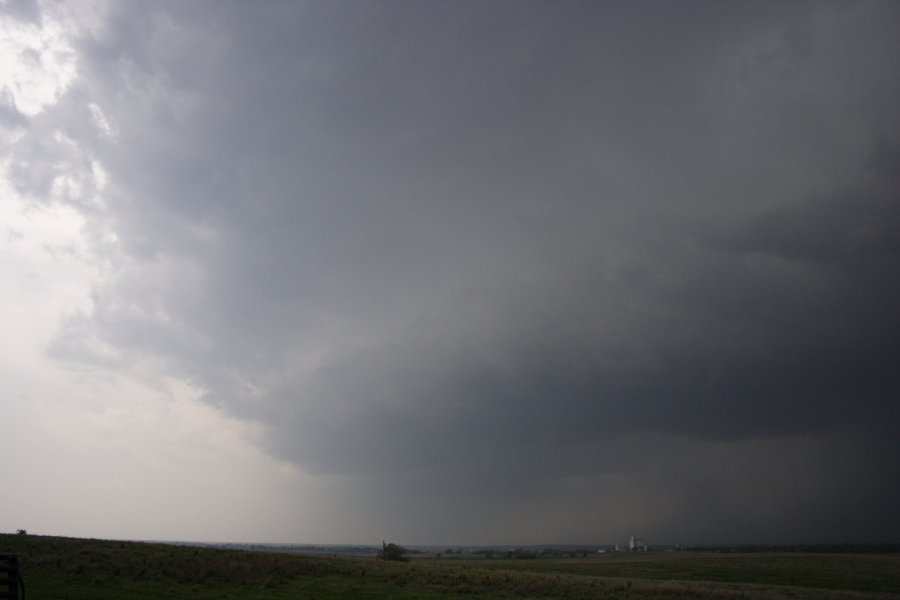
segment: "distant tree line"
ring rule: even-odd
[[[523,560],[545,558],[566,558],[587,557],[596,553],[596,550],[584,548],[546,548],[516,548],[507,550],[495,548],[480,548],[456,549],[450,548],[435,554],[436,558],[458,556],[465,556],[474,558],[479,557],[487,559],[506,559]]]

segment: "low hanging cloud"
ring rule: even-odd
[[[66,316],[50,353],[63,362],[125,368],[138,363],[202,389],[206,403],[265,427],[261,448],[341,487],[330,513],[339,538],[388,526],[416,541],[440,541],[459,534],[475,542],[607,538],[641,524],[675,540],[821,541],[875,536],[897,518],[890,508],[900,491],[887,472],[897,448],[900,264],[897,162],[900,86],[887,57],[896,55],[896,7],[884,4],[757,6],[633,6],[490,3],[242,4],[113,4],[103,24],[77,39],[78,77],[55,108],[29,119],[25,136],[12,146],[9,176],[20,192],[40,202],[52,187],[61,152],[78,163],[99,204],[68,198],[86,217],[93,261],[104,268],[94,287],[92,310]],[[873,519],[850,517],[862,495],[870,490]],[[475,518],[460,509],[474,497],[484,512]],[[603,519],[594,514],[597,497],[606,498]],[[76,143],[47,142],[56,130]]]

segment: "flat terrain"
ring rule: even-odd
[[[586,558],[521,560],[483,559],[418,559],[400,564],[370,559],[199,548],[157,544],[33,536],[0,535],[0,553],[19,554],[29,599],[119,599],[123,598],[260,599],[394,598],[403,599],[486,598],[600,598],[617,599],[656,598],[737,599],[829,599],[900,598],[900,554],[830,554],[774,553],[740,554],[682,553],[599,555]]]

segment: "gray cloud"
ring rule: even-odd
[[[34,133],[14,149],[29,165],[12,174],[18,186],[38,197],[46,193],[58,148],[44,147],[42,132],[62,127],[110,172],[104,208],[81,207],[100,240],[106,228],[119,236],[115,248],[98,243],[93,252],[114,266],[94,291],[94,311],[65,321],[52,353],[63,361],[100,361],[87,342],[98,338],[116,350],[117,364],[148,359],[207,391],[206,401],[266,426],[265,451],[345,486],[330,518],[366,530],[359,513],[423,542],[462,531],[476,541],[548,539],[555,529],[526,523],[543,519],[569,540],[619,534],[641,522],[673,538],[806,540],[870,538],[896,519],[887,500],[900,498],[885,472],[897,439],[898,283],[897,101],[895,7],[887,4],[748,5],[445,3],[118,4],[105,29],[79,44],[81,76],[59,107],[29,124]],[[85,98],[98,103],[117,133],[112,141],[91,128]],[[883,522],[847,518],[862,497],[846,489],[875,490],[872,510]],[[591,513],[596,497],[609,498],[607,520]],[[821,494],[834,494],[803,519],[801,508]],[[481,517],[457,508],[480,497]]]
[[[35,1],[29,0],[11,0],[3,5],[4,12],[15,19],[25,22],[36,23],[40,20],[40,9]]]

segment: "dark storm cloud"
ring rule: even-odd
[[[678,487],[673,503],[701,537],[748,537],[761,520],[803,537],[850,506],[836,499],[809,523],[789,528],[800,506],[821,491],[836,492],[821,458],[802,452],[767,483],[764,468],[780,451],[813,448],[870,466],[856,471],[864,490],[884,479],[878,452],[896,450],[898,333],[898,182],[893,168],[900,131],[895,109],[900,93],[889,56],[896,56],[896,8],[887,4],[829,5],[518,3],[374,3],[117,5],[107,29],[80,44],[82,76],[60,110],[76,112],[80,97],[94,98],[114,125],[116,140],[81,135],[109,172],[108,207],[88,227],[109,226],[119,238],[114,272],[96,287],[93,313],[68,320],[53,351],[68,360],[111,360],[92,351],[92,338],[110,345],[122,362],[150,359],[207,391],[206,400],[267,427],[265,449],[317,474],[347,476],[346,511],[379,505],[392,527],[405,522],[395,509],[431,497],[438,514],[409,508],[422,540],[464,525],[450,498],[480,496],[489,516],[552,513],[547,494],[559,493],[584,523],[596,495],[653,495]],[[767,487],[780,487],[771,510],[758,510],[745,527],[725,528],[731,513],[713,509],[743,496],[758,499]],[[668,513],[663,506],[629,507],[618,501],[620,522]],[[682,536],[675,513],[655,530]],[[716,452],[741,473],[731,474],[703,452]],[[42,184],[23,173],[19,185],[39,193]],[[623,534],[613,525],[595,522],[598,535]],[[713,475],[705,482],[689,474],[694,463]],[[884,484],[883,498],[900,498],[896,483]],[[733,490],[718,500],[707,492],[719,485]],[[620,449],[639,437],[646,443],[628,454]],[[496,535],[513,536],[513,526],[498,522]],[[851,486],[853,467],[838,473]]]

